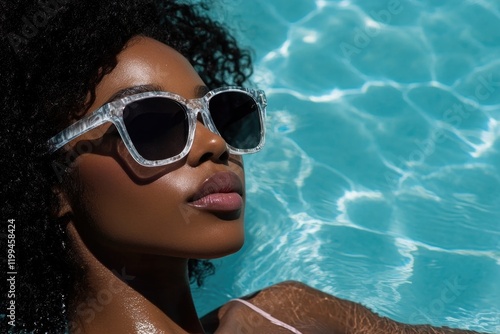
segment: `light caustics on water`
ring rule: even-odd
[[[299,280],[327,292],[362,303],[382,314],[406,323],[428,323],[500,333],[500,36],[500,2],[491,0],[309,1],[256,1],[223,1],[213,12],[217,19],[235,27],[240,40],[256,51],[256,84],[267,91],[269,102],[268,143],[263,151],[246,159],[247,189],[247,242],[240,253],[217,261],[218,270],[195,295],[201,314],[230,299],[287,279]]]

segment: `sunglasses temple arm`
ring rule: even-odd
[[[108,114],[108,108],[102,108],[102,109],[90,114],[71,125],[67,128],[52,138],[49,140],[50,151],[48,152],[52,153],[56,151],[79,136],[111,120]]]
[[[258,100],[256,101],[260,102],[261,105],[264,110],[266,109],[267,105],[267,98],[264,91],[262,90],[258,90],[257,92]]]

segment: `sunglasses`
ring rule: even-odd
[[[204,124],[208,129],[225,140],[229,153],[242,155],[259,151],[264,146],[265,128],[264,124],[267,101],[264,91],[237,87],[223,87],[211,91],[201,98],[187,99],[173,93],[153,91],[128,96],[106,104],[73,124],[49,140],[51,154],[79,136],[107,122],[113,123],[132,157],[143,166],[160,166],[176,162],[187,155],[193,143],[198,115],[200,112]]]

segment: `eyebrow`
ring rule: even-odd
[[[195,96],[198,98],[200,98],[204,96],[210,91],[208,87],[204,85],[197,85],[195,89]]]
[[[105,104],[125,97],[141,93],[153,91],[164,91],[159,85],[147,85],[141,85],[129,87],[120,90],[111,96],[111,98],[106,101]],[[195,97],[200,98],[206,95],[209,91],[208,87],[203,85],[199,85],[194,88]]]
[[[128,96],[146,92],[155,91],[162,91],[161,87],[157,85],[137,85],[139,86],[134,86],[125,88],[118,91],[109,98],[105,103],[106,104],[122,98]]]

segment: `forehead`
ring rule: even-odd
[[[123,51],[117,56],[117,65],[112,72],[105,76],[96,89],[96,99],[89,110],[94,110],[104,104],[118,91],[135,86],[146,85],[157,86],[162,90],[178,94],[186,98],[192,98],[196,97],[196,90],[203,82],[186,58],[172,48],[156,40],[146,37],[136,37],[131,40]]]

